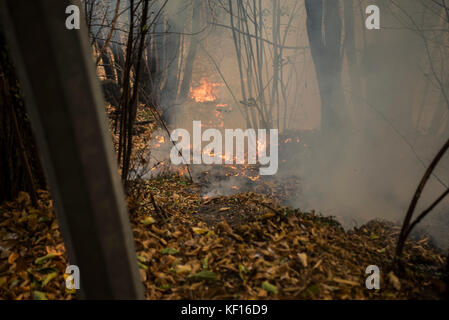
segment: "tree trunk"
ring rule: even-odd
[[[6,48],[4,36],[0,28],[0,182],[0,202],[14,199],[20,191],[24,191],[30,194],[32,202],[37,205],[37,195],[36,190],[39,188],[46,188],[45,177],[41,165],[33,134],[23,102],[18,81]]]
[[[192,25],[192,33],[189,50],[186,60],[185,66],[183,74],[183,78],[180,90],[180,98],[185,99],[188,95],[190,88],[192,77],[193,66],[198,46],[199,37],[198,33],[200,30],[200,14],[201,0],[194,0],[193,8]]]
[[[179,62],[180,55],[182,55],[181,40],[187,16],[182,10],[183,2],[177,2],[173,7],[169,7],[168,10],[173,13],[167,17],[167,27],[169,31],[175,33],[165,35],[166,39],[166,45],[168,49],[166,53],[167,77],[162,90],[161,103],[164,113],[164,119],[168,119],[166,114],[173,106],[176,103],[179,85],[180,81],[179,76],[180,67]],[[178,17],[175,22],[171,17],[175,12]]]
[[[321,125],[323,136],[331,136],[331,132],[342,129],[344,102],[341,81],[342,55],[341,45],[342,25],[340,10],[340,1],[332,0],[305,0],[307,16],[307,29],[313,61],[314,61],[321,100]]]

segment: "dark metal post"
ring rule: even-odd
[[[80,270],[81,297],[89,299],[143,299],[144,293],[137,266],[135,249],[124,197],[106,119],[100,87],[97,79],[85,24],[81,16],[81,30],[67,30],[65,23],[68,16],[65,12],[67,7],[74,4],[82,10],[80,1],[68,0],[0,0],[5,30],[13,58],[17,68],[27,107],[36,136],[56,207],[56,211],[71,263],[77,265]]]

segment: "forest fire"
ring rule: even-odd
[[[190,97],[196,102],[200,103],[209,102],[213,102],[217,100],[217,96],[216,89],[218,87],[224,86],[223,85],[219,83],[215,83],[207,81],[204,77],[200,81],[201,85],[195,88],[192,87],[190,90]]]
[[[236,316],[281,318],[299,310],[305,313],[303,300],[447,300],[449,296],[449,170],[449,126],[447,89],[449,6],[444,0],[348,1],[286,0],[190,1],[146,0],[134,1],[100,0],[24,1],[0,0],[0,245],[0,298],[3,311],[4,300],[151,300],[152,312],[162,312],[167,319],[194,316]]]

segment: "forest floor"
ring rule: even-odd
[[[335,220],[312,213],[306,213],[277,205],[276,201],[254,193],[237,194],[232,196],[206,198],[199,195],[197,186],[177,177],[166,177],[145,182],[144,190],[138,199],[129,199],[131,224],[134,234],[137,261],[148,299],[408,299],[442,299],[447,289],[444,280],[445,259],[441,252],[431,246],[428,238],[411,240],[406,245],[402,269],[392,268],[392,260],[399,227],[386,222],[373,221],[355,230],[345,231]],[[68,264],[62,239],[53,210],[53,203],[46,191],[40,191],[39,207],[32,207],[28,194],[22,193],[15,201],[2,203],[0,210],[0,299],[72,299],[76,296],[63,288],[65,268]],[[370,265],[378,265],[381,271],[380,290],[368,290],[365,285],[365,268]],[[149,192],[153,194],[158,209],[154,209]]]
[[[277,197],[251,192],[243,192],[229,196],[205,197],[201,191],[202,185],[190,182],[186,177],[175,175],[164,175],[153,179],[133,181],[127,201],[136,249],[136,259],[148,299],[438,299],[447,298],[446,259],[443,253],[432,245],[429,237],[414,238],[406,243],[401,267],[393,267],[393,258],[399,227],[386,221],[372,221],[356,229],[345,231],[337,221],[313,212],[303,212],[281,205]],[[40,190],[38,207],[32,205],[28,194],[22,192],[17,199],[0,205],[0,299],[75,299],[77,294],[64,288],[65,268],[69,265],[49,192]],[[376,264],[380,269],[380,290],[368,290],[365,285],[366,267]],[[137,139],[136,157],[140,154],[139,147],[144,148],[149,141]]]

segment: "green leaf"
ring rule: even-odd
[[[33,291],[33,300],[48,300],[48,299],[45,293],[40,291]]]
[[[164,290],[168,290],[171,289],[171,285],[167,284],[164,284],[159,287]]]
[[[20,280],[16,279],[14,279],[10,285],[10,289],[16,287],[20,282]]]
[[[207,233],[209,230],[205,228],[193,227],[192,228],[192,229],[195,233],[200,235],[203,234]]]
[[[53,267],[47,268],[49,267],[43,267],[45,268],[41,268],[35,269],[35,271],[41,274],[47,274],[51,273],[56,272],[59,270]]]
[[[207,271],[201,271],[189,277],[193,279],[193,280],[200,281],[204,280],[209,281],[217,281],[217,275],[215,272]]]
[[[202,268],[206,270],[207,270],[209,266],[208,263],[208,257],[205,257],[202,261]]]
[[[148,270],[148,267],[144,264],[139,261],[137,261],[138,266],[139,268],[144,270]]]
[[[273,285],[266,281],[265,280],[262,284],[262,289],[263,289],[268,292],[274,294],[278,294],[278,290],[276,286]]]
[[[39,223],[43,222],[47,222],[51,221],[51,218],[50,218],[46,216],[42,216],[44,217],[39,217],[38,220]]]
[[[174,255],[180,252],[177,249],[173,248],[166,248],[161,251],[162,253],[163,254],[170,255]]]
[[[242,264],[239,264],[238,268],[239,268],[240,273],[247,273],[249,272],[247,268]]]
[[[51,254],[47,254],[46,256],[40,257],[35,260],[35,264],[43,264],[45,261],[53,258],[57,255],[49,253]]]
[[[42,283],[42,287],[45,287],[50,281],[58,276],[58,272],[53,272],[48,274],[47,274],[45,278]]]
[[[154,218],[150,216],[148,217],[144,218],[146,219],[141,220],[141,223],[145,225],[145,226],[153,224],[156,222]]]
[[[142,263],[146,263],[148,262],[146,258],[140,255],[137,255],[137,260],[141,262]]]
[[[303,298],[309,299],[313,298],[318,294],[319,290],[319,286],[315,284],[310,286],[302,293]]]

